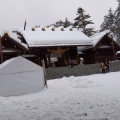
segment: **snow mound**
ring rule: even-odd
[[[0,65],[0,96],[14,96],[28,94],[36,92],[38,92],[44,88],[44,75],[43,68],[22,57],[20,56],[17,57],[12,59],[11,59],[7,61]]]

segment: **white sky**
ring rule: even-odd
[[[114,10],[117,8],[118,4],[117,0],[0,0],[0,33],[4,30],[11,30],[12,28],[21,27],[24,25],[25,18],[27,21],[27,26],[30,26],[41,25],[42,27],[56,22],[57,21],[61,19],[61,20],[65,20],[66,17],[72,22],[76,15],[78,7],[82,7],[86,12],[86,13],[90,14],[91,18],[91,20],[95,23],[94,26],[97,29],[99,29],[99,25],[103,22],[103,16],[107,14],[110,7]]]

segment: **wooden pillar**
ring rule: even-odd
[[[3,63],[3,59],[2,48],[2,40],[0,35],[0,63]]]
[[[96,56],[97,53],[95,48],[93,52],[94,56],[94,60],[93,63],[96,63],[97,62],[96,58],[97,54]]]
[[[45,63],[45,66],[47,69],[48,65],[47,60],[47,56],[46,52],[43,52],[42,55],[43,59]],[[44,53],[44,54],[43,55],[43,53]]]
[[[69,49],[67,50],[68,62],[67,60],[69,66],[70,63],[70,60]]]
[[[50,52],[48,52],[48,55],[49,67],[51,67],[51,63],[50,56]]]
[[[76,59],[77,63],[75,64],[78,64],[79,63],[78,58],[78,51],[76,46]]]
[[[112,42],[113,54],[113,58],[115,62],[116,59],[115,48],[113,38],[113,34],[111,34]]]
[[[112,42],[113,50],[113,54],[114,62],[116,60],[116,56],[115,51],[114,42],[112,38]]]
[[[47,77],[45,67],[45,63],[43,59],[42,62],[42,63],[44,75],[44,87],[45,85],[48,89],[47,81]]]

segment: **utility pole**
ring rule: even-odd
[[[3,63],[3,59],[2,48],[2,40],[0,35],[0,63]]]

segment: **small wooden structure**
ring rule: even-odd
[[[19,42],[18,42],[14,39],[10,37],[8,33],[4,33],[4,34],[1,38],[1,45],[0,46],[1,50],[0,50],[2,54],[1,57],[2,57],[2,61],[0,58],[0,63],[1,63],[11,58],[16,57],[23,54],[29,53],[29,52],[28,48],[23,45]]]

